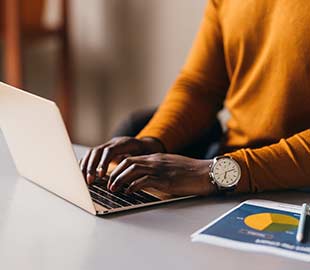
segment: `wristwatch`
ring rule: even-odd
[[[213,159],[213,161],[210,165],[210,170],[209,175],[211,179],[211,183],[215,185],[218,191],[224,192],[227,191],[233,191],[238,183],[241,177],[241,170],[240,166],[236,160],[229,156],[218,156]]]

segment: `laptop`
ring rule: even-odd
[[[194,196],[177,197],[152,189],[142,190],[129,195],[121,191],[113,193],[106,189],[107,178],[97,179],[93,185],[88,186],[85,181],[81,171],[58,107],[54,102],[29,93],[0,82],[0,125],[18,172],[20,175],[56,195],[94,215],[105,215],[118,212],[189,198]]]

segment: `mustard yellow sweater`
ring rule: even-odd
[[[247,192],[304,187],[310,187],[310,12],[310,0],[209,0],[199,33],[184,67],[156,114],[138,136],[139,138],[148,136],[158,138],[165,146],[169,152],[174,152],[193,141],[205,130],[210,127],[218,111],[225,105],[231,113],[226,138],[224,144],[227,149],[231,149],[229,154],[239,162],[242,168],[242,177],[237,189],[240,192]]]

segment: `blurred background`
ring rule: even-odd
[[[3,13],[1,24],[1,45],[3,49],[1,55],[1,80],[41,96],[56,100],[60,107],[74,143],[89,145],[99,144],[109,139],[116,127],[130,112],[158,105],[175,79],[185,60],[202,18],[206,0],[93,0],[0,0]]]

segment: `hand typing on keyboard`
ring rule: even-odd
[[[120,162],[110,175],[110,178],[107,185],[107,190],[117,192],[122,188],[127,185],[126,193],[133,193],[141,189],[151,187],[170,194],[177,195],[208,194],[215,192],[215,186],[210,183],[209,174],[209,170],[210,160],[200,160],[172,154],[156,153],[165,150],[157,140],[143,140],[127,137],[119,137],[103,145],[96,147],[89,151],[80,164],[83,173],[89,184],[93,182],[96,176],[96,170],[100,178],[105,176],[110,162],[117,160]]]
[[[138,139],[131,137],[117,137],[104,144],[90,149],[84,157],[80,162],[80,166],[83,174],[88,184],[90,184],[94,181],[96,177],[97,172],[99,177],[105,176],[107,172],[109,164],[113,161],[117,163],[121,162],[125,158],[129,156],[135,156],[155,153],[164,151],[164,149],[160,142],[151,138]]]

